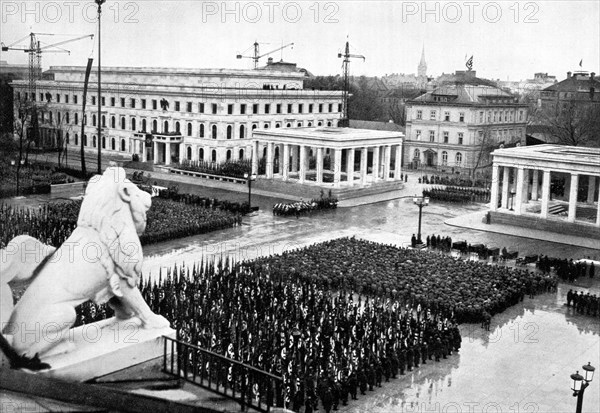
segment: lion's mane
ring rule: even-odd
[[[142,247],[137,233],[133,215],[136,211],[131,210],[134,204],[124,201],[121,195],[123,186],[128,185],[138,191],[140,190],[126,179],[125,170],[119,167],[109,167],[103,175],[96,175],[90,179],[80,211],[78,219],[78,227],[90,228],[96,231],[103,246],[102,251],[108,251],[100,256],[100,260],[107,272],[107,278],[111,279],[115,274],[126,281],[132,288],[136,286],[140,276],[143,258]],[[111,282],[112,289],[114,293],[114,286]]]

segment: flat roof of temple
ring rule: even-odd
[[[522,158],[526,158],[534,160],[558,160],[564,162],[571,162],[580,163],[585,162],[596,163],[600,168],[600,148],[569,146],[550,144],[541,144],[543,145],[526,146],[498,149],[491,154],[495,155],[512,156]]]
[[[510,164],[512,163],[532,167],[546,168],[569,173],[582,173],[594,175],[600,175],[600,148],[557,145],[555,144],[541,144],[543,145],[526,146],[498,149],[491,153],[495,164]]]
[[[262,130],[254,130],[252,134],[257,135],[292,137],[314,138],[319,140],[336,142],[343,141],[351,141],[359,139],[393,138],[404,137],[404,133],[400,131],[395,132],[367,129],[344,128],[336,127],[308,127],[304,128],[282,128]]]
[[[262,142],[271,142],[279,144],[290,144],[339,149],[363,148],[368,147],[401,145],[404,137],[404,133],[375,130],[332,127],[302,127],[300,128],[279,128],[271,129],[253,130],[253,139]]]

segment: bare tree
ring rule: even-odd
[[[477,148],[475,154],[475,162],[473,167],[471,170],[471,178],[474,186],[476,175],[478,170],[483,170],[492,166],[492,158],[490,155],[498,146],[498,144],[492,135],[492,131],[490,126],[485,126],[481,134],[477,139]]]
[[[596,147],[600,146],[600,104],[589,104],[570,101],[562,101],[551,104],[545,105],[535,112],[534,116],[536,123],[547,127],[548,134],[559,144],[575,146],[589,146]]]

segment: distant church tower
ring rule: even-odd
[[[417,77],[418,87],[423,88],[425,88],[427,84],[427,65],[425,59],[424,48],[424,44],[422,50],[421,59],[418,68],[418,75]]]
[[[418,77],[421,78],[426,78],[427,76],[427,65],[425,60],[424,47],[423,45],[421,59],[418,68]]]

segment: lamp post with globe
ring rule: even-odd
[[[578,371],[574,374],[571,374],[570,376],[573,382],[572,387],[574,397],[577,397],[577,402],[576,413],[582,413],[582,408],[583,398],[585,390],[593,379],[595,368],[588,361],[588,364],[583,366],[582,367],[584,371],[584,376],[580,375]]]

